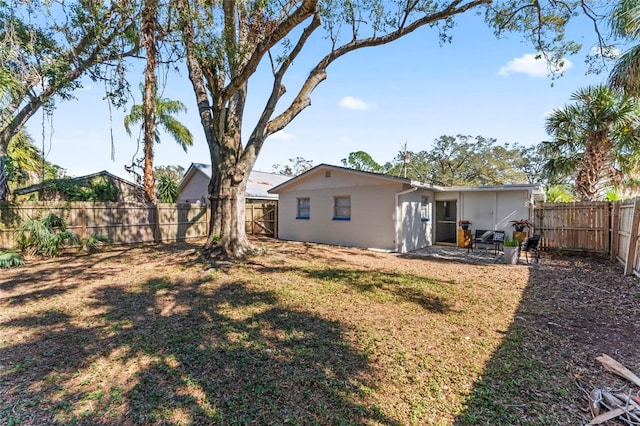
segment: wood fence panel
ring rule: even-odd
[[[15,247],[15,230],[27,220],[39,218],[50,212],[59,216],[65,220],[68,230],[75,233],[82,239],[98,233],[105,235],[115,244],[138,243],[160,241],[171,241],[207,237],[210,217],[210,207],[204,204],[159,204],[155,206],[149,204],[133,203],[52,202],[28,202],[14,203],[0,202],[0,249]],[[274,236],[277,219],[277,203],[265,202],[255,204],[247,203],[247,212],[246,233]]]
[[[629,250],[630,239],[633,220],[634,206],[633,200],[627,200],[623,202],[618,202],[618,207],[619,211],[617,235],[617,259],[621,264],[626,264]]]
[[[536,206],[534,213],[534,231],[542,235],[541,248],[546,249],[558,249],[576,251],[598,252],[603,253],[610,249],[610,202],[578,202],[574,203],[542,203]]]
[[[160,236],[162,241],[173,241],[177,240],[182,241],[192,238],[206,237],[208,230],[208,221],[207,206],[203,204],[158,204]]]

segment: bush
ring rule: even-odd
[[[32,219],[23,224],[17,231],[18,237],[18,244],[22,251],[30,254],[48,257],[56,257],[67,244],[75,244],[79,243],[78,237],[73,233],[66,230],[66,222],[55,214],[49,213],[44,218]]]
[[[9,268],[23,266],[25,263],[23,259],[19,254],[9,250],[7,251],[0,251],[0,268]]]
[[[111,242],[109,238],[103,234],[93,234],[82,241],[82,246],[83,250],[89,253],[93,253],[97,251],[103,247],[107,243]]]

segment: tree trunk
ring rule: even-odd
[[[209,195],[212,213],[210,222],[209,235],[204,247],[204,251],[226,258],[239,258],[251,251],[252,247],[246,235],[245,224],[245,198],[247,182],[250,170],[243,170],[238,167],[229,167],[222,163],[212,165],[212,176],[209,186]]]
[[[607,139],[599,138],[586,146],[581,165],[576,178],[576,189],[582,201],[597,201],[598,197],[603,186],[607,184],[609,175],[608,170],[612,165],[611,151],[613,153],[613,147]]]
[[[8,200],[10,193],[8,185],[8,179],[5,170],[6,156],[4,153],[0,153],[0,201]]]
[[[145,0],[144,15],[142,24],[143,42],[146,54],[144,105],[143,104],[144,114],[143,120],[144,132],[144,190],[146,201],[156,204],[157,199],[153,172],[154,150],[153,151],[155,128],[155,111],[154,107],[156,94],[156,79],[155,75],[156,59],[155,20],[156,5],[154,0]]]

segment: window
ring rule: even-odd
[[[427,196],[422,196],[421,199],[420,207],[421,219],[423,221],[429,221],[430,219],[429,204],[429,197]]]
[[[310,217],[310,198],[298,198],[297,201],[297,214],[296,219],[309,219]]]
[[[342,196],[338,197],[334,197],[334,215],[333,220],[350,220],[351,214],[351,204],[349,196]]]

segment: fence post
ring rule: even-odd
[[[159,244],[162,240],[161,232],[160,219],[160,210],[157,202],[153,203],[152,204],[153,210],[155,217],[154,232],[153,230],[154,236],[154,241]]]
[[[617,257],[619,249],[619,226],[620,216],[619,218],[620,210],[620,201],[616,201],[611,204],[610,227],[610,260],[615,261]]]
[[[275,203],[274,204],[274,238],[278,239],[278,211],[279,203],[277,202]]]
[[[632,225],[630,232],[629,241],[628,251],[624,271],[625,276],[631,275],[633,272],[635,262],[637,241],[638,237],[638,228],[640,224],[640,198],[635,198],[634,203],[634,207]]]

